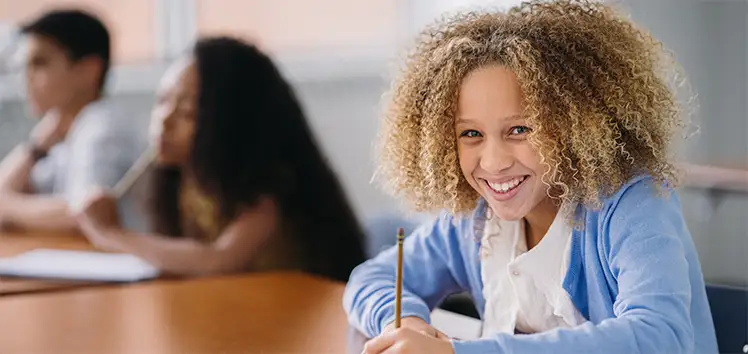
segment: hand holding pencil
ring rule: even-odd
[[[403,283],[404,265],[404,230],[400,227],[397,232],[397,243],[398,253],[396,270],[395,293],[395,320],[385,327],[379,336],[366,343],[363,354],[375,354],[387,352],[400,353],[418,353],[443,354],[454,353],[448,336],[431,326],[421,318],[412,316],[402,318],[402,303]],[[395,348],[410,348],[403,351]]]
[[[99,225],[105,225],[118,224],[117,215],[117,200],[121,199],[127,191],[131,189],[140,176],[148,169],[155,157],[155,150],[150,148],[143,152],[131,167],[115,185],[110,190],[106,190],[100,187],[91,189],[79,205],[73,205],[72,214],[76,216],[80,223],[93,223]]]
[[[142,176],[154,160],[156,156],[156,150],[150,147],[145,151],[141,155],[115,186],[111,189],[111,193],[114,198],[119,199],[133,186],[140,176]]]
[[[405,237],[403,228],[398,228],[397,233],[397,245],[398,251],[396,277],[395,313],[395,318],[394,322],[385,328],[384,332],[390,331],[404,327],[411,328],[425,334],[431,335],[440,338],[449,338],[444,334],[437,330],[421,319],[417,317],[410,317],[402,318],[402,296],[404,268],[403,251]]]
[[[91,190],[81,204],[73,209],[73,214],[76,219],[79,228],[92,244],[100,249],[110,251],[121,251],[114,240],[110,237],[105,237],[102,230],[121,227],[118,216],[117,200],[121,199],[127,191],[131,189],[139,178],[148,168],[155,158],[155,150],[148,148],[136,161],[112,189],[106,190],[102,188],[95,188]]]

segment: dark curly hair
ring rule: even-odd
[[[276,201],[284,227],[291,225],[293,241],[298,242],[312,273],[345,281],[354,267],[364,261],[363,232],[334,173],[316,142],[294,92],[269,57],[253,46],[229,37],[204,38],[194,46],[193,55],[199,80],[196,128],[190,160],[185,168],[193,174],[199,189],[214,199],[221,220],[232,220],[241,208],[255,204],[262,197],[271,197]],[[153,206],[155,231],[166,235],[184,236],[178,202],[182,170],[160,167],[155,176]]]

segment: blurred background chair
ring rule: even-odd
[[[376,213],[364,221],[364,227],[367,237],[366,244],[368,257],[371,258],[375,256],[380,252],[390,247],[395,245],[397,229],[400,227],[404,228],[406,237],[417,228],[418,224],[416,221],[406,218],[393,212]]]
[[[743,288],[714,285],[707,285],[706,289],[711,309],[717,337],[718,345],[720,353],[748,353],[748,289]]]

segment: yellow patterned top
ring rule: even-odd
[[[182,217],[182,227],[187,237],[191,237],[206,243],[210,243],[216,240],[228,224],[227,220],[221,220],[216,200],[204,193],[194,183],[183,182],[180,197],[180,210]],[[276,270],[304,270],[309,267],[306,263],[307,258],[300,245],[288,238],[286,233],[288,225],[280,224],[278,230],[270,239],[261,246],[262,250],[255,253],[247,266],[247,270],[259,271]]]
[[[214,241],[220,234],[224,226],[220,220],[218,207],[215,199],[207,195],[200,190],[194,182],[188,181],[184,181],[182,185],[180,196],[180,210],[182,215],[183,225],[183,231],[188,232],[193,231],[197,235],[189,235],[203,240],[207,242]],[[193,225],[193,227],[188,226]]]

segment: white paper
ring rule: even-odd
[[[115,254],[85,251],[77,251],[46,249],[37,249],[14,257],[6,258],[0,258],[0,275],[26,277],[88,281],[117,282],[130,282],[153,278],[158,276],[158,270],[143,260],[129,254]]]
[[[433,327],[450,337],[462,340],[474,340],[480,338],[482,327],[482,323],[480,320],[467,316],[440,309],[435,309],[431,314],[431,323]]]

